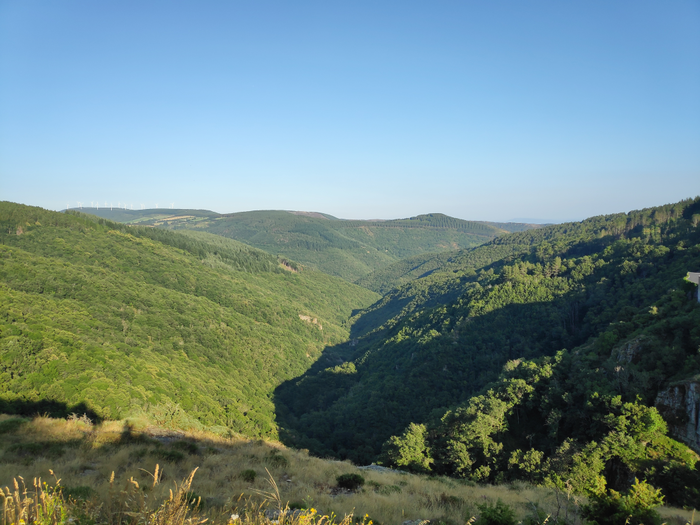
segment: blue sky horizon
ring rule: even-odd
[[[692,0],[566,3],[553,1],[511,2],[311,2],[118,2],[0,0],[0,198],[57,210],[98,201],[149,207],[201,208],[224,213],[262,209],[317,211],[349,219],[397,218],[435,212],[472,220],[504,221],[519,217],[564,221],[664,204],[700,195],[700,2]]]

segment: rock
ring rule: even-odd
[[[365,466],[361,466],[357,467],[358,469],[365,470],[371,470],[381,472],[391,472],[395,473],[406,474],[406,472],[377,465],[375,464],[370,464],[372,465]]]
[[[696,377],[692,379],[675,383],[659,393],[655,402],[657,408],[668,424],[670,433],[673,437],[683,442],[700,454],[700,378]]]
[[[636,362],[643,345],[643,338],[636,338],[618,347],[612,348],[611,357],[614,357],[618,362],[625,363],[631,363]]]

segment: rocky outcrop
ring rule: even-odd
[[[700,453],[700,376],[689,380],[675,383],[659,393],[656,399],[655,405],[669,425],[670,434],[675,438],[685,443],[691,448]]]
[[[399,470],[381,466],[374,463],[366,466],[359,466],[358,469],[363,470],[371,470],[379,472],[388,472],[402,474],[406,474],[406,472]]]
[[[639,359],[640,352],[643,346],[644,340],[642,337],[638,337],[620,346],[613,348],[611,356],[619,362],[626,363],[636,363]]]
[[[319,323],[317,318],[312,318],[311,316],[299,314],[299,318],[303,321],[313,324],[317,326],[319,330],[323,329],[321,324]]]

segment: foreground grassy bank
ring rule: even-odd
[[[496,505],[499,500],[514,510],[516,519],[533,523],[582,523],[579,513],[582,499],[574,495],[519,483],[505,486],[481,486],[456,480],[358,468],[347,462],[329,461],[309,456],[307,452],[288,449],[275,442],[221,437],[212,434],[165,431],[141,421],[120,421],[94,425],[85,418],[54,419],[43,417],[28,418],[0,415],[0,486],[5,488],[5,510],[21,507],[22,477],[27,486],[27,496],[49,507],[59,517],[40,523],[60,523],[61,507],[65,511],[64,522],[91,523],[174,523],[229,523],[234,515],[244,523],[270,523],[281,518],[272,511],[280,508],[307,509],[287,517],[283,522],[316,523],[334,516],[337,523],[401,524],[409,520],[428,520],[432,523],[459,524],[480,516],[484,508]],[[667,523],[685,524],[692,520],[691,513],[680,509],[662,508],[661,513]],[[350,489],[339,487],[338,476],[358,474],[365,480],[361,487]],[[43,497],[35,498],[34,478],[47,482]],[[51,491],[59,478],[60,497]],[[17,522],[8,513],[5,523]],[[199,501],[198,507],[188,502]]]

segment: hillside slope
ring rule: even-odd
[[[109,219],[173,229],[193,229],[212,233],[241,241],[275,255],[279,255],[353,282],[375,270],[407,257],[437,252],[449,251],[476,246],[509,232],[536,228],[536,225],[466,221],[441,214],[428,214],[401,220],[375,221],[341,220],[326,214],[282,211],[255,211],[221,215],[208,215],[203,211],[183,210],[171,210],[171,216],[162,215],[169,210],[126,210],[90,209],[89,212]]]
[[[285,424],[287,441],[315,451],[361,462],[376,460],[387,438],[401,434],[410,423],[428,424],[435,437],[425,437],[426,450],[442,450],[442,456],[434,457],[436,471],[492,481],[508,467],[508,454],[524,446],[520,434],[508,435],[506,422],[494,423],[493,446],[503,447],[505,457],[492,451],[488,460],[471,452],[475,437],[440,441],[440,436],[461,434],[470,418],[491,418],[478,407],[505,402],[502,417],[524,413],[517,403],[486,395],[480,403],[472,400],[488,385],[497,383],[507,361],[533,360],[595,341],[583,363],[573,361],[586,370],[613,370],[595,383],[571,372],[565,382],[582,388],[571,400],[584,408],[593,392],[606,397],[590,417],[622,417],[611,408],[613,394],[622,396],[622,402],[634,402],[638,394],[645,406],[653,405],[657,392],[674,379],[700,372],[700,305],[688,296],[683,277],[700,266],[700,198],[681,203],[503,236],[486,245],[450,257],[440,268],[399,288],[359,315],[354,327],[352,355],[348,361],[321,368],[322,360],[301,378],[286,383],[277,390],[278,411]],[[646,337],[639,371],[625,373],[625,386],[610,357],[613,349],[641,336]],[[540,452],[549,455],[583,423],[572,416],[554,440],[542,436]],[[465,407],[453,424],[440,423],[456,406]],[[473,459],[459,466],[457,449]],[[600,427],[585,439],[596,439],[604,435]],[[546,414],[535,419],[546,432]],[[529,428],[533,448],[537,443],[537,433]],[[538,407],[534,396],[527,407]]]
[[[187,235],[160,229],[124,226],[92,217],[63,214],[5,202],[0,203],[0,412],[67,411],[81,402],[99,416],[113,419],[144,411],[163,424],[186,427],[206,426],[253,435],[276,435],[277,430],[271,397],[275,386],[306,371],[326,345],[340,343],[349,337],[346,322],[354,309],[368,306],[379,297],[372,292],[313,270],[296,271],[295,265],[235,241],[196,232]]]

